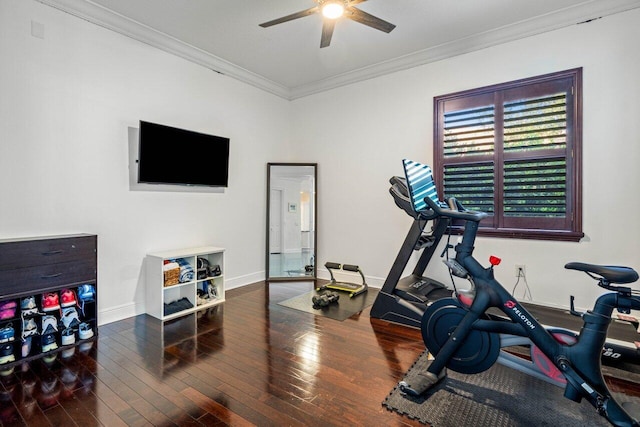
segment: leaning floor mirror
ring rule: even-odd
[[[267,163],[267,189],[266,272],[266,280],[308,280],[316,278],[316,248],[317,163]]]

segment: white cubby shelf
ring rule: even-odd
[[[150,253],[146,256],[146,312],[151,315],[161,320],[169,320],[220,304],[225,301],[224,276],[224,255],[225,249],[211,246],[200,247]],[[165,285],[164,263],[175,261],[186,263],[190,266],[193,272],[193,276],[176,284]],[[211,269],[211,273],[203,276],[202,269],[199,278],[198,269],[198,258],[206,259]],[[198,288],[204,291],[204,297],[198,297]]]

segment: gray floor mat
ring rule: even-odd
[[[332,319],[342,321],[361,311],[368,306],[372,305],[378,293],[378,289],[370,289],[363,294],[350,298],[348,293],[342,292],[338,292],[340,297],[337,303],[330,304],[329,306],[316,309],[313,308],[312,296],[320,294],[314,291],[306,293],[279,303],[279,305],[317,315],[332,318]]]
[[[449,370],[447,378],[439,384],[435,388],[427,397],[413,398],[403,396],[396,386],[382,403],[386,408],[408,417],[436,427],[485,426],[497,427],[534,426],[609,426],[607,420],[598,415],[594,408],[586,401],[579,404],[564,398],[562,389],[548,383],[495,363],[491,369],[476,375],[464,375]],[[416,369],[421,370],[426,368],[430,362],[425,351],[418,359],[404,377],[408,376]]]

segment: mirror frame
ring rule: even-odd
[[[315,281],[317,278],[317,239],[318,217],[317,208],[318,174],[318,163],[291,163],[269,162],[267,165],[267,179],[266,212],[266,241],[265,252],[266,256],[265,269],[265,282],[274,281]],[[314,259],[312,275],[298,276],[288,277],[290,276],[282,276],[270,277],[270,219],[271,189],[272,167],[290,166],[294,167],[298,166],[313,167],[314,170],[313,175],[314,179],[313,186],[313,223],[314,225],[312,233],[313,243],[311,248]]]

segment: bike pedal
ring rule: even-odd
[[[398,383],[398,387],[400,391],[403,395],[409,395],[415,397],[419,397],[420,393],[409,386],[406,382],[402,381]]]
[[[430,389],[444,379],[447,375],[445,367],[437,376],[430,372],[422,372],[414,375],[398,383],[398,388],[400,389],[401,393],[416,397],[418,397]]]

